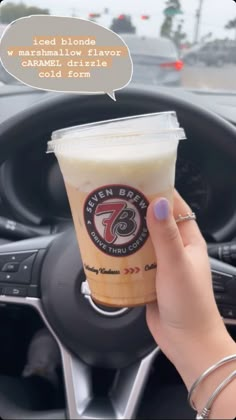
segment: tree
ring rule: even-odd
[[[50,10],[46,9],[42,9],[38,7],[31,6],[29,7],[23,3],[16,4],[11,2],[9,2],[2,6],[1,9],[0,22],[6,24],[10,23],[13,21],[22,17],[38,14],[44,14],[48,15]]]
[[[161,28],[161,36],[169,38],[173,38],[173,32],[172,34],[173,29],[173,25],[175,17],[179,14],[182,13],[181,8],[180,0],[167,0],[165,4],[165,8],[163,12],[164,12],[165,18]]]
[[[187,35],[184,31],[183,33],[183,22],[182,22],[178,24],[176,31],[173,32],[173,40],[175,43],[178,49],[180,49],[183,41],[185,41],[187,37]]]
[[[234,29],[235,31],[235,42],[236,40],[236,18],[232,20],[231,20],[226,24],[225,29],[231,30]]]
[[[167,16],[166,16],[161,28],[161,36],[168,38],[171,38],[172,34],[173,17]]]
[[[136,32],[136,27],[132,25],[131,17],[127,15],[122,15],[117,18],[114,18],[111,25],[110,29],[117,33],[130,33],[135,34]]]

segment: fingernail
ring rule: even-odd
[[[170,209],[169,207],[169,203],[167,199],[163,198],[156,202],[154,206],[154,214],[157,220],[162,221],[167,220],[169,216]]]

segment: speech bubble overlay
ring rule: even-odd
[[[0,57],[3,65],[8,72],[20,81],[34,88],[52,91],[86,93],[106,93],[115,101],[115,91],[123,88],[129,84],[133,73],[133,64],[129,50],[122,38],[109,29],[95,23],[80,18],[37,15],[16,20],[9,25],[3,35],[0,44]]]

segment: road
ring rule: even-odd
[[[236,65],[226,65],[220,68],[201,66],[195,67],[186,65],[182,73],[182,86],[190,88],[215,89],[219,89],[236,90]]]

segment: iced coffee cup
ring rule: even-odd
[[[180,129],[175,112],[152,114],[70,128],[53,133],[52,141],[48,145],[48,151],[56,154],[64,179],[86,275],[94,302],[113,307],[129,307],[143,305],[156,300],[155,278],[158,264],[146,224],[146,215],[149,204],[155,197],[166,197],[172,204],[175,179],[175,168],[179,141],[185,138],[184,130]]]

